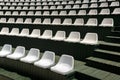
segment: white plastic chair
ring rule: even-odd
[[[25,2],[24,5],[29,5],[29,3]]]
[[[80,4],[81,2],[81,0],[76,0],[75,3]]]
[[[92,3],[90,6],[90,8],[97,8],[98,6],[98,4],[96,3]]]
[[[50,9],[56,9],[56,6],[51,6]]]
[[[12,5],[14,5],[14,6],[18,4],[15,2],[13,2]]]
[[[4,10],[8,10],[8,6],[4,6],[3,9]]]
[[[6,23],[7,21],[7,19],[5,18],[1,18],[0,21],[0,23]]]
[[[74,68],[74,58],[72,56],[68,55],[62,55],[59,60],[57,64],[49,69],[52,71],[63,75],[66,75],[72,72],[73,72]]]
[[[83,26],[84,24],[84,19],[82,18],[76,18],[73,24],[74,25],[78,25]]]
[[[86,15],[86,10],[79,10],[78,15]]]
[[[71,9],[71,5],[66,5],[64,9]]]
[[[50,5],[54,5],[54,2],[49,2],[48,4]]]
[[[102,15],[110,15],[110,9],[102,9],[99,14]]]
[[[16,23],[23,23],[23,18],[17,18]]]
[[[16,7],[12,6],[8,9],[13,10],[15,10],[15,8]]]
[[[74,4],[74,1],[69,1],[68,4]]]
[[[26,24],[32,24],[32,19],[30,18],[26,18],[24,22]]]
[[[52,40],[56,40],[60,41],[65,39],[66,37],[66,32],[64,31],[57,31],[54,37],[50,39]]]
[[[40,16],[41,15],[41,11],[36,11],[35,14],[36,16]]]
[[[11,11],[7,11],[6,10],[5,15],[11,15]]]
[[[58,9],[63,9],[63,6],[62,5],[58,5],[57,8]]]
[[[20,0],[20,2],[25,2],[25,0]]]
[[[71,25],[72,23],[72,19],[70,18],[65,18],[62,24],[65,25]]]
[[[99,0],[99,2],[106,2],[106,0]]]
[[[60,5],[60,2],[56,1],[55,4],[56,5]]]
[[[98,43],[98,37],[97,33],[86,33],[85,37],[84,38],[80,43],[84,44],[93,45],[97,45]]]
[[[113,14],[120,14],[120,8],[115,8],[112,13]]]
[[[18,11],[13,11],[12,15],[19,15]]]
[[[37,10],[41,10],[43,8],[41,6],[37,6],[36,9]]]
[[[97,0],[92,0],[89,2],[97,2]]]
[[[52,30],[45,30],[42,35],[41,37],[40,35],[40,38],[45,39],[51,39],[52,37]]]
[[[36,5],[41,5],[41,3],[39,2],[37,2]]]
[[[61,19],[59,18],[55,18],[52,23],[52,24],[56,25],[60,25],[61,23]]]
[[[61,5],[62,4],[67,4],[67,1],[62,1]]]
[[[26,63],[33,63],[38,60],[40,56],[40,52],[39,49],[33,48],[31,48],[27,55],[27,56],[24,57],[19,60]]]
[[[0,57],[4,57],[12,53],[12,45],[8,44],[5,44],[2,48],[0,52]]]
[[[79,9],[80,7],[80,5],[75,4],[74,6],[73,4],[73,9]]]
[[[9,32],[9,28],[7,27],[3,27],[0,32],[0,35],[7,35]]]
[[[29,34],[29,29],[25,28],[23,30],[22,28],[21,34],[20,32],[19,36],[28,36]]]
[[[20,2],[17,4],[22,6],[24,4]]]
[[[98,11],[97,13],[97,9],[91,9],[88,14],[89,15],[97,15]]]
[[[98,22],[96,18],[91,18],[89,19],[88,19],[87,23],[84,25],[89,26],[97,26],[98,24]]]
[[[2,9],[2,6],[0,6],[0,9]]]
[[[52,11],[51,15],[58,15],[58,11]]]
[[[7,22],[8,23],[15,23],[15,18],[9,18]]]
[[[21,46],[17,46],[17,47],[14,52],[13,54],[7,55],[7,59],[8,58],[12,59],[17,60],[25,56],[25,47]]]
[[[10,0],[10,2],[14,2],[16,0]],[[18,1],[19,1],[20,0],[18,0]]]
[[[30,11],[26,14],[29,16],[35,15],[34,14],[34,12],[32,11]]]
[[[49,10],[49,6],[43,6],[43,9],[47,10],[48,8]]]
[[[42,5],[47,5],[47,2],[43,2]]]
[[[67,15],[67,11],[60,11],[59,15]]]
[[[63,41],[70,42],[80,42],[80,33],[75,31],[72,31],[72,33],[71,31],[68,37],[69,38],[67,38]]]
[[[82,4],[81,8],[88,8],[88,4]]]
[[[115,0],[107,0],[110,1],[117,1]]]
[[[119,6],[120,6],[120,5],[119,1],[114,1],[116,2],[111,2],[110,6],[112,7]]]
[[[4,15],[4,12],[2,11],[0,11],[0,15]]]
[[[20,6],[16,7],[16,10],[21,10],[22,8],[23,7]]]
[[[1,2],[0,5],[5,5],[5,3],[3,2]]]
[[[11,36],[15,35],[19,35],[19,28],[13,28],[9,34]]]
[[[20,15],[26,15],[26,11],[22,11],[21,10]]]
[[[33,2],[31,2],[30,5],[35,5],[35,3]]]
[[[69,15],[76,15],[76,10],[70,10],[68,14]]]
[[[34,24],[41,24],[41,18],[36,18],[33,23]]]
[[[11,3],[9,2],[7,2],[6,5],[11,5]]]
[[[51,24],[51,19],[49,18],[45,18],[42,23],[43,24]]]
[[[50,12],[49,11],[45,11],[44,10],[43,15],[50,15]]]
[[[106,2],[102,3],[101,3],[99,7],[108,7],[108,3]]]
[[[28,6],[25,6],[21,9],[25,10],[28,10]]]
[[[89,0],[83,0],[82,4],[83,3],[89,3]]]
[[[34,65],[42,68],[48,68],[54,65],[55,61],[55,53],[51,51],[45,51],[41,59],[40,60],[35,62]]]
[[[32,33],[27,37],[38,37],[36,38],[40,37],[40,29],[33,29]]]
[[[108,27],[113,27],[114,26],[114,22],[113,18],[104,18],[99,26]]]

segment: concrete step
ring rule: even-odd
[[[112,31],[111,34],[112,36],[116,36],[120,37],[120,31]]]
[[[96,57],[90,57],[86,59],[87,61],[87,65],[97,68],[107,71],[112,72],[118,74],[120,74],[120,62],[113,61],[109,60]]]
[[[83,65],[85,66],[80,66],[79,70],[77,70],[77,76],[79,80],[100,80],[104,79],[108,74],[109,76],[109,72],[95,68],[89,66]],[[102,74],[104,75],[101,75]]]
[[[120,45],[120,37],[112,36],[106,36],[105,42],[106,40],[106,42],[119,43]]]
[[[109,51],[107,50],[99,49],[95,49],[93,55],[93,56],[101,58],[115,61],[120,62],[120,52]]]
[[[120,52],[120,44],[118,43],[114,43],[102,41],[99,41],[99,48],[101,49],[113,51],[118,52]]]
[[[77,69],[77,76],[79,77],[78,80],[118,80],[120,79],[120,75],[116,74],[106,71],[96,68],[90,66],[84,65],[82,66],[80,66],[78,71]],[[110,78],[111,78],[112,79],[110,79]]]
[[[114,31],[119,31],[120,33],[120,27],[116,27],[115,26]]]

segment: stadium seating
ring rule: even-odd
[[[42,68],[48,68],[54,65],[55,61],[55,53],[51,51],[45,51],[41,59],[40,60],[35,62],[34,65]]]
[[[13,53],[9,55],[7,55],[7,59],[8,58],[12,59],[17,60],[25,56],[25,47],[21,46],[17,46],[14,52],[15,53]]]
[[[9,34],[7,35],[14,36],[16,35],[16,37],[19,33],[19,28],[13,28]]]
[[[9,32],[9,28],[5,27],[3,27],[0,32],[0,35],[7,35]]]
[[[0,68],[4,67],[14,71],[12,72],[22,73],[22,74],[31,78],[35,78],[34,80],[42,79],[45,80],[82,80],[80,79],[87,80],[100,80],[119,79],[119,73],[120,66],[118,65],[120,60],[119,61],[119,56],[120,30],[119,25],[120,27],[120,18],[119,20],[120,12],[120,0],[0,0],[0,46],[2,47],[0,53]],[[27,49],[29,51],[26,53]],[[11,63],[14,64],[15,65],[11,65]],[[14,51],[12,54],[12,50]],[[75,65],[74,63],[75,60]]]
[[[30,37],[34,37],[39,38],[40,36],[40,30],[38,29],[34,29],[30,35],[27,36]]]
[[[80,34],[81,33],[77,32],[74,31],[70,33],[67,39],[65,39],[65,41],[70,42],[80,42]]]
[[[74,58],[72,56],[66,55],[62,55],[60,59],[56,65],[50,68],[51,70],[57,73],[64,75],[71,73],[74,69]]]
[[[87,33],[84,38],[80,43],[88,44],[93,45],[98,44],[98,35],[95,33]]]
[[[55,40],[56,40],[60,41],[65,39],[66,35],[65,31],[57,31],[54,37],[50,39]]]
[[[4,45],[0,52],[0,57],[4,57],[12,53],[12,45],[8,44],[4,44]]]
[[[40,56],[40,52],[39,49],[31,48],[27,55],[27,56],[24,57],[19,60],[26,63],[32,63],[38,60]]]
[[[41,36],[40,37],[40,38],[45,39],[51,39],[52,37],[52,31],[50,30],[45,30]]]

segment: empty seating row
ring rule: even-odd
[[[2,3],[2,1],[7,2],[40,2],[53,1],[64,1],[62,0],[0,0]]]
[[[0,7],[1,11],[3,9],[7,10],[8,9],[21,9],[25,10],[32,9],[37,9],[35,10],[40,9],[82,9],[86,8],[84,9],[89,8],[93,8],[104,7],[111,7],[120,6],[120,5],[112,5],[112,4],[109,6],[108,3],[101,3],[101,4],[99,7],[97,3],[94,3],[89,6],[89,4],[84,4],[78,5],[80,4],[68,5],[37,5],[39,6],[31,5],[33,6],[29,5],[28,6],[22,5],[24,6],[20,5],[22,6],[18,5],[19,6],[14,5],[16,6],[12,5],[13,6],[7,5],[1,5]]]
[[[55,53],[51,51],[46,51],[44,52],[42,57],[41,58],[40,60],[40,50],[35,48],[31,48],[26,56],[25,51],[25,47],[21,46],[17,46],[14,52],[12,54],[12,45],[8,44],[5,44],[2,48],[0,52],[0,57],[6,57],[10,59],[16,60],[20,60],[21,61],[29,64],[30,63],[31,63],[38,67],[46,69],[44,68],[50,68],[50,70],[56,72],[60,74],[65,75],[74,71],[74,59],[73,57],[69,55],[65,55],[65,54],[61,56],[57,64],[55,66]]]
[[[87,22],[86,21],[86,25],[83,18],[76,18],[73,23],[73,20],[70,18],[65,18],[62,23],[62,20],[59,18],[55,18],[52,22],[51,18],[44,18],[43,22],[41,18],[38,18],[34,19],[34,20],[33,22],[31,18],[26,18],[25,20],[22,18],[17,18],[17,20],[14,19],[16,18],[9,18],[8,20],[5,18],[0,18],[0,23],[8,23],[23,24],[42,24],[57,25],[70,25],[85,26],[98,26],[109,27],[113,27],[114,26],[114,22],[113,18],[104,18],[101,23],[102,24],[98,24],[98,19],[96,18],[89,18]]]
[[[76,42],[80,43],[78,42],[85,44],[95,45],[98,44],[98,37],[97,33],[87,33],[83,40],[81,41],[80,33],[76,31],[74,31],[70,32],[69,36],[67,38],[66,36],[66,32],[64,31],[57,31],[55,35],[53,37],[53,33],[52,30],[45,30],[41,36],[40,29],[32,29],[34,30],[30,33],[32,34],[29,34],[29,29],[26,28],[22,29],[22,30],[19,34],[19,29],[17,28],[13,28],[9,34],[9,28],[5,27],[4,26],[1,30],[0,34],[2,35],[6,35],[10,36],[8,35],[13,36],[23,36],[31,38],[47,39],[49,39],[57,41],[73,42],[77,43]]]
[[[81,15],[79,16],[88,15],[108,15],[112,14],[110,15],[115,14],[120,14],[120,8],[115,8],[112,13],[109,8],[104,8],[106,9],[101,9],[100,13],[99,14],[97,9],[90,9],[88,13],[87,12],[86,10],[80,10],[78,11],[74,10],[70,10],[67,14],[67,11],[63,10],[59,11],[55,10],[57,11],[27,11],[29,12],[25,11],[19,11],[21,12],[17,11],[0,11],[0,15],[9,15],[10,16],[11,15],[16,16],[20,16],[18,15],[23,16],[21,15],[26,16],[24,15],[28,16],[26,15],[31,16],[29,15],[34,16],[42,16],[42,15],[44,16],[49,15],[50,16],[57,15],[55,16],[60,15],[69,15],[67,16],[71,15],[75,15],[77,16]]]
[[[38,0],[40,1],[30,0],[24,0],[26,1],[22,0],[24,1],[18,1],[20,0],[15,1],[13,0],[11,1],[7,0],[9,1],[4,1],[0,0],[0,2],[41,2],[43,4],[44,3],[45,4],[49,3],[48,4],[52,3],[55,4],[70,4],[83,3],[91,3],[95,2],[93,3],[98,2],[103,2],[116,1],[114,0],[106,0],[108,1],[104,0],[98,0],[100,1],[96,0],[81,0],[83,1],[79,0],[74,0],[76,1],[72,0],[68,1],[63,1],[61,0],[57,1],[52,0],[50,1],[51,0],[47,1]]]

